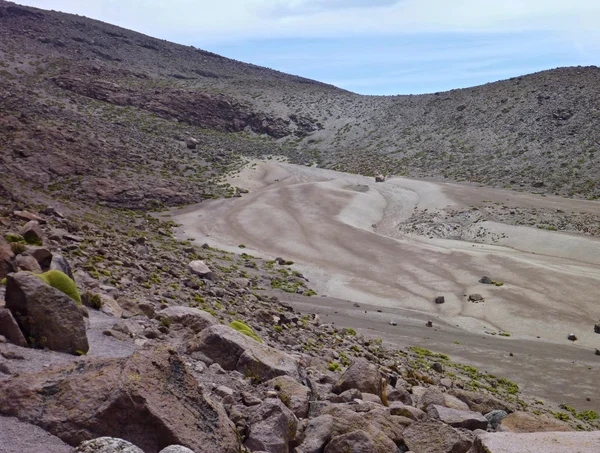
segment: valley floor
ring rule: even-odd
[[[581,403],[581,407],[598,407],[598,402],[585,402],[585,396],[600,368],[600,359],[594,355],[594,348],[600,347],[600,335],[594,333],[594,324],[600,321],[600,306],[597,297],[600,280],[600,237],[555,231],[544,228],[518,225],[513,215],[534,216],[539,212],[572,215],[600,216],[600,203],[529,194],[466,185],[395,178],[376,184],[372,178],[315,168],[298,166],[270,160],[250,163],[228,182],[251,192],[240,198],[216,200],[175,212],[173,219],[182,224],[181,235],[240,253],[239,244],[245,244],[244,252],[264,257],[283,257],[310,280],[310,284],[321,296],[303,302],[313,312],[320,307],[333,317],[345,313],[338,323],[375,330],[369,333],[397,342],[403,326],[423,326],[427,318],[445,334],[434,334],[435,329],[419,329],[414,344],[426,336],[428,347],[465,358],[493,368],[493,373],[510,377],[516,361],[507,360],[508,351],[521,351],[531,357],[553,358],[570,366],[543,365],[539,359],[516,366],[536,372],[519,374],[531,383],[535,393],[561,396],[572,372],[581,378],[581,388],[571,392]],[[486,205],[505,210],[511,221],[503,221],[503,212],[491,219],[485,218]],[[559,375],[547,377],[546,390],[534,382],[536,376],[547,375],[557,368]],[[504,285],[481,284],[478,280],[485,275]],[[476,303],[468,300],[470,294],[480,294],[485,301]],[[330,312],[335,301],[346,305],[336,312]],[[436,296],[445,296],[445,304],[434,304]],[[578,335],[575,344],[567,339],[569,332]],[[392,317],[398,327],[387,324]],[[464,346],[453,347],[455,341]]]

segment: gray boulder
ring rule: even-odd
[[[77,448],[73,449],[72,453],[145,453],[141,449],[131,443],[121,439],[109,437],[102,437],[91,440],[82,442]]]
[[[510,413],[512,409],[508,404],[492,396],[481,393],[474,392],[458,389],[452,389],[448,391],[448,394],[456,397],[460,400],[467,404],[470,410],[485,414],[494,410],[503,410]]]
[[[26,272],[21,272],[7,276],[6,301],[6,307],[10,310],[26,338],[32,338],[36,345],[56,351],[77,354],[87,353],[89,348],[84,317],[76,302],[64,293],[48,285],[36,276]]]
[[[428,407],[427,412],[430,418],[434,420],[439,420],[446,424],[455,428],[462,428],[470,430],[474,430],[479,429],[486,430],[488,425],[488,421],[481,413],[470,411],[464,411],[437,405],[432,405]]]
[[[484,415],[490,425],[494,430],[497,429],[502,421],[508,414],[506,411],[500,410],[494,410]]]
[[[191,273],[197,275],[203,279],[212,280],[214,277],[214,273],[210,269],[204,262],[200,260],[196,260],[189,263],[188,268]]]
[[[592,432],[554,432],[532,433],[488,433],[482,434],[475,439],[474,453],[568,453],[598,453],[600,450],[600,431],[594,431]]]
[[[160,451],[159,453],[195,453],[195,452],[186,447],[178,445],[174,445],[167,447]]]
[[[195,333],[198,333],[211,326],[218,324],[218,321],[211,315],[207,312],[192,307],[180,306],[170,306],[157,313],[155,317],[159,320],[168,319],[170,320],[172,324],[179,324],[189,329]]]
[[[30,244],[41,245],[43,240],[43,234],[41,230],[37,221],[31,220],[24,225],[20,230],[19,233],[26,241],[26,242]]]
[[[4,308],[0,308],[0,335],[4,336],[8,341],[18,346],[25,347],[27,346],[27,342],[20,329],[12,314],[8,309]]]
[[[356,430],[356,431],[338,436],[332,439],[325,449],[323,453],[379,453],[372,438],[365,432],[361,430]]]
[[[259,406],[253,408],[248,421],[249,428],[245,446],[252,451],[262,451],[270,453],[289,453],[290,449],[290,442],[295,438],[298,425],[298,420],[290,410],[278,399],[271,398],[266,400]]]
[[[50,270],[57,270],[62,272],[68,276],[73,280],[75,280],[72,271],[71,267],[68,262],[63,256],[59,254],[53,253],[52,258],[50,265]]]
[[[429,421],[415,423],[406,428],[403,434],[406,446],[414,453],[465,453],[469,451],[472,445],[472,439],[468,435],[441,422],[437,421]]]
[[[331,440],[331,436],[334,426],[334,418],[330,415],[322,415],[310,420],[309,421],[304,432],[304,440],[296,449],[296,453],[322,453],[325,445]]]
[[[363,393],[369,393],[381,396],[383,389],[383,380],[377,366],[363,358],[356,358],[352,364],[343,374],[333,388],[333,392],[338,394],[350,389],[356,389]]]
[[[280,376],[266,383],[278,391],[280,399],[290,408],[296,417],[301,418],[306,418],[308,415],[310,390],[305,386],[301,384],[296,380],[289,376]]]

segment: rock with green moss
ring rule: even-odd
[[[43,245],[43,234],[40,227],[38,221],[32,220],[25,224],[21,229],[19,233],[24,239],[26,243],[32,245],[39,246]]]
[[[6,307],[10,310],[31,346],[78,355],[86,353],[89,349],[84,318],[78,302],[71,296],[66,294],[65,290],[79,298],[79,292],[73,293],[74,283],[63,274],[50,273],[42,274],[33,274],[29,272],[19,272],[8,275],[5,299]]]
[[[240,321],[234,321],[229,324],[229,328],[230,327],[243,334],[251,338],[260,343],[262,343],[262,339],[247,325],[244,323]]]
[[[57,289],[65,294],[75,301],[78,305],[82,304],[80,293],[75,282],[62,272],[57,270],[51,270],[42,274],[38,274],[36,275],[53,288]]]

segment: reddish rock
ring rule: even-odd
[[[239,450],[240,446],[234,426],[226,416],[222,407],[207,399],[182,360],[176,353],[162,348],[154,350],[144,350],[128,358],[79,361],[62,368],[48,370],[38,374],[21,375],[0,383],[0,412],[40,426],[74,447],[86,440],[106,436],[124,439],[138,446],[147,453],[156,453],[167,446],[176,444],[186,446],[197,452],[227,453]]]
[[[352,364],[343,374],[333,388],[333,392],[338,394],[350,389],[356,389],[363,393],[369,393],[381,396],[383,389],[383,380],[377,366],[363,358],[356,358]]]

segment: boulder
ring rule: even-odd
[[[19,233],[25,240],[29,244],[41,246],[43,243],[43,234],[40,227],[38,222],[34,220],[31,220],[24,225],[20,230]]]
[[[338,436],[332,439],[326,447],[323,453],[377,453],[378,451],[371,437],[365,432],[361,430],[357,430],[352,432]]]
[[[82,442],[78,447],[74,449],[72,453],[145,453],[141,449],[131,443],[121,439],[109,437],[101,437],[91,440]]]
[[[13,317],[11,311],[5,308],[0,308],[0,335],[4,336],[8,341],[18,346],[25,347],[27,346],[27,342],[17,323]]]
[[[262,451],[270,453],[289,453],[290,449],[289,443],[295,438],[298,425],[298,421],[292,412],[278,399],[271,398],[266,400],[260,405],[253,408],[248,421],[249,428],[247,437],[244,443],[245,447],[252,451]]]
[[[411,419],[415,421],[422,420],[426,418],[427,416],[426,412],[422,411],[422,410],[412,406],[404,404],[400,402],[394,402],[390,404],[389,409],[391,415],[400,416]]]
[[[350,367],[346,370],[335,384],[333,388],[333,392],[338,394],[350,389],[356,389],[363,393],[372,393],[381,396],[383,389],[383,379],[376,365],[363,358],[356,358]]]
[[[186,140],[186,145],[188,149],[194,149],[196,148],[198,144],[198,140],[194,138],[190,137],[189,136]]]
[[[369,421],[372,425],[383,433],[397,445],[403,444],[403,432],[407,426],[413,423],[414,421],[405,417],[392,415],[387,408],[380,407],[369,411],[364,414],[364,418]]]
[[[492,284],[492,279],[487,276],[483,276],[479,281],[480,283],[485,284]]]
[[[497,429],[502,421],[508,414],[506,411],[500,410],[495,410],[488,413],[484,414],[485,418],[487,419],[490,426],[495,430]]]
[[[426,411],[430,405],[445,405],[445,396],[443,392],[437,387],[433,386],[428,388],[418,397],[418,401],[416,405],[419,409]]]
[[[172,445],[160,451],[159,453],[195,453],[195,452],[185,447],[178,445]]]
[[[29,212],[25,211],[14,211],[13,214],[16,218],[27,221],[36,221],[40,224],[46,224],[46,220],[39,216]]]
[[[6,301],[6,306],[12,313],[26,338],[33,342],[36,346],[43,347],[56,351],[74,354],[85,354],[89,349],[84,318],[76,302],[64,293],[48,285],[40,278],[27,272],[21,272],[7,276]]]
[[[28,254],[34,257],[43,271],[50,269],[51,262],[53,256],[49,249],[42,247],[29,247],[27,251]]]
[[[535,433],[487,433],[479,435],[475,440],[474,453],[594,453],[598,453],[600,444],[600,431],[594,431],[592,432],[557,432]]]
[[[334,421],[332,415],[322,415],[309,420],[303,435],[304,439],[302,443],[296,448],[296,453],[322,453],[324,447],[331,439],[331,434],[334,428]]]
[[[106,314],[119,318],[123,317],[123,309],[113,297],[107,294],[101,294],[100,297],[102,304],[100,311]]]
[[[450,408],[459,410],[464,411],[469,411],[470,409],[468,405],[456,397],[447,393],[443,393],[444,401],[443,407],[444,406]]]
[[[257,381],[263,381],[286,375],[300,381],[298,362],[290,356],[282,352],[258,342],[227,326],[221,325],[213,325],[203,330],[188,343],[188,353],[201,352],[226,370],[236,370]]]
[[[191,273],[197,275],[203,279],[212,280],[214,277],[214,273],[210,269],[204,262],[200,260],[196,260],[189,263],[188,268]]]
[[[464,428],[472,431],[478,429],[486,430],[488,425],[488,421],[481,413],[470,411],[459,410],[437,405],[432,405],[428,407],[427,412],[431,419],[441,421],[447,425],[457,428]]]
[[[395,402],[400,402],[408,405],[412,405],[413,403],[411,394],[407,390],[403,388],[392,388],[388,387],[386,390],[386,395],[388,403]]]
[[[218,324],[218,321],[211,315],[207,312],[196,308],[183,306],[170,306],[160,311],[155,315],[156,319],[161,320],[166,318],[170,320],[172,324],[178,324],[190,329],[193,333],[198,333],[211,326]]]
[[[144,349],[127,358],[86,360],[69,364],[63,367],[46,370],[38,374],[24,374],[14,377],[9,381],[0,381],[0,413],[16,417],[23,421],[41,426],[67,443],[74,446],[97,437],[106,436],[124,439],[136,445],[147,453],[156,453],[169,445],[183,445],[197,452],[226,453],[240,450],[236,429],[222,407],[208,399],[178,354],[163,347],[156,349]]]
[[[373,440],[379,453],[386,453],[398,451],[396,445],[382,430],[377,427],[362,415],[342,405],[331,405],[326,407],[321,411],[321,415],[330,415],[333,419],[333,427],[330,434],[332,438],[358,430],[365,431]]]
[[[435,303],[438,304],[444,304],[445,302],[445,297],[443,296],[439,296],[435,298]]]
[[[512,409],[508,404],[492,396],[484,394],[458,389],[449,389],[448,394],[452,395],[467,404],[470,410],[485,414],[494,410],[503,410],[510,413]]]
[[[0,280],[5,278],[7,274],[13,272],[14,269],[11,262],[14,256],[10,245],[3,239],[5,238],[0,237]]]
[[[72,453],[72,447],[65,443],[61,440],[37,426],[22,422],[13,417],[4,417],[0,416],[0,451],[3,453]]]
[[[294,414],[298,418],[302,419],[308,416],[310,390],[308,388],[289,376],[280,376],[266,383],[270,386],[276,389],[279,393],[279,397]]]
[[[358,400],[362,400],[362,394],[359,390],[355,389],[350,389],[345,391],[338,395],[333,395],[329,398],[328,398],[330,402],[337,403],[348,403],[358,399]]]
[[[49,270],[57,270],[62,272],[70,278],[75,281],[75,279],[73,275],[72,270],[67,260],[62,255],[54,253],[51,262]]]
[[[476,294],[471,294],[468,296],[468,300],[472,302],[479,302],[484,300],[484,298],[481,294],[475,293]]]
[[[375,179],[376,182],[385,182],[385,176],[381,174],[380,174],[376,176]]]
[[[500,431],[505,431],[517,433],[549,432],[570,431],[574,430],[566,423],[548,415],[537,415],[521,411],[517,411],[507,416],[502,420],[498,429]]]
[[[42,270],[37,260],[32,256],[28,254],[21,254],[16,256],[13,262],[13,265],[16,269],[16,271],[26,271],[36,273],[41,273]]]
[[[467,453],[473,444],[471,437],[466,434],[439,421],[428,421],[415,423],[408,427],[403,434],[405,444],[413,453]]]

